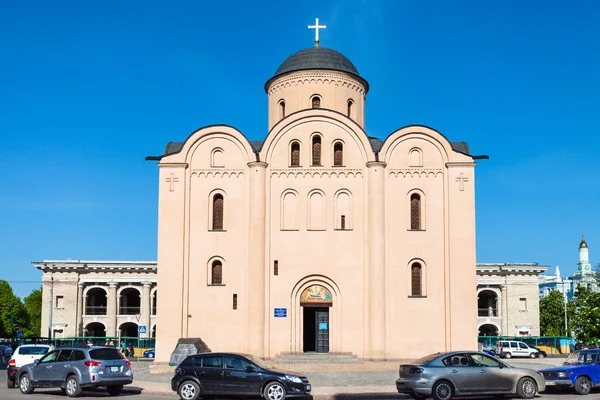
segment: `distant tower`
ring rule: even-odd
[[[582,240],[579,246],[579,257],[578,270],[582,276],[592,274],[591,264],[589,261],[589,257],[588,246],[584,238],[584,236],[582,233]]]

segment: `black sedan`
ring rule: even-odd
[[[242,395],[261,396],[268,400],[282,400],[287,397],[301,397],[310,394],[311,386],[307,378],[299,373],[276,369],[260,359],[250,355],[235,353],[202,353],[189,356],[175,369],[175,374],[171,381],[171,389],[176,392],[182,400],[195,400],[204,395]]]

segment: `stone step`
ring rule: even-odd
[[[328,363],[332,364],[355,363],[362,363],[362,361],[352,354],[332,353],[304,353],[302,354],[284,354],[271,360],[272,363],[291,364],[314,363]]]

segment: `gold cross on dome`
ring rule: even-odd
[[[315,47],[318,47],[319,45],[319,30],[320,28],[324,29],[327,27],[324,25],[319,25],[319,20],[317,17],[315,25],[309,25],[308,28],[311,29],[315,29]]]

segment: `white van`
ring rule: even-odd
[[[496,343],[496,355],[502,358],[523,357],[534,358],[538,357],[538,350],[529,346],[525,343],[521,341],[509,340],[503,340]]]

